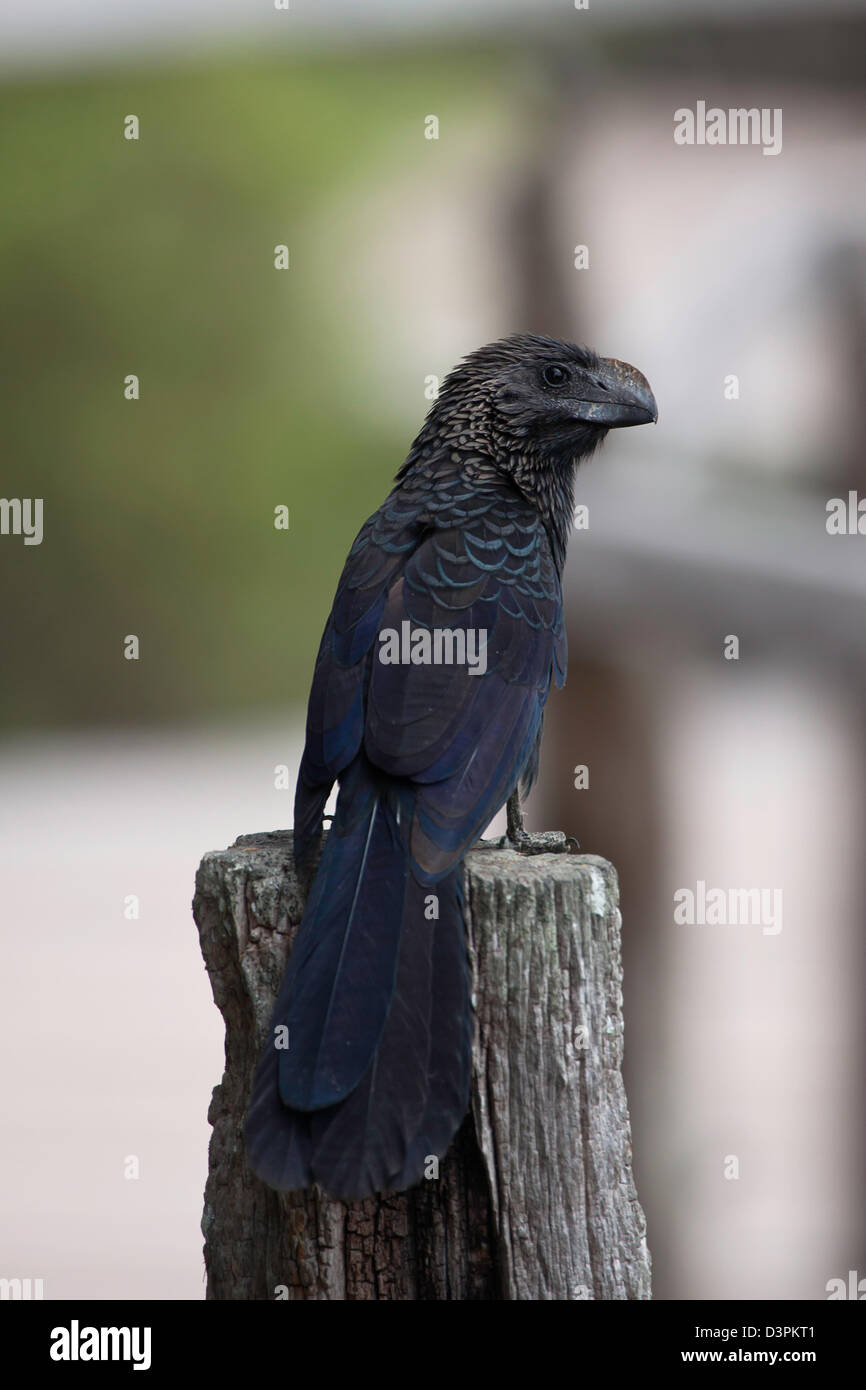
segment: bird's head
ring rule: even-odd
[[[524,457],[538,464],[574,463],[593,451],[611,429],[656,421],[657,406],[648,382],[636,368],[615,359],[601,358],[591,350],[537,335],[519,334],[491,343],[470,354],[447,376],[430,418],[471,449],[493,450],[499,462]]]
[[[555,548],[560,562],[572,514],[575,465],[599,445],[610,429],[656,421],[657,406],[648,382],[636,368],[615,359],[602,358],[589,349],[534,334],[515,334],[473,351],[448,375],[398,476],[399,481],[419,466],[428,468],[440,459],[480,480],[494,472],[507,474],[525,496],[534,502],[556,534]]]

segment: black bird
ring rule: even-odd
[[[521,333],[474,351],[448,375],[385,501],[361,529],[349,553],[321,644],[309,699],[306,742],[295,795],[294,844],[298,869],[307,875],[321,839],[324,807],[335,780],[340,784],[336,810],[275,1007],[271,1034],[256,1075],[244,1136],[250,1165],[272,1187],[285,1190],[317,1185],[344,1201],[408,1186],[424,1177],[426,1159],[443,1156],[468,1108],[471,1061],[470,981],[462,910],[461,859],[507,800],[511,837],[525,844],[516,789],[526,794],[536,773],[543,712],[552,679],[561,687],[567,671],[561,576],[572,517],[575,465],[597,447],[610,428],[656,421],[658,411],[648,382],[635,368],[568,343]]]

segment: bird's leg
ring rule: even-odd
[[[508,800],[506,808],[507,822],[507,832],[500,842],[500,847],[506,847],[521,853],[530,854],[553,853],[575,853],[580,849],[577,840],[559,831],[530,834],[525,830],[523,813],[520,804],[519,789],[515,788]]]
[[[506,808],[507,822],[507,839],[516,845],[530,837],[525,830],[524,816],[520,804],[519,789],[515,787],[507,802]]]

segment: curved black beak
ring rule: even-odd
[[[575,419],[613,428],[653,423],[658,419],[657,405],[649,384],[643,374],[631,365],[615,359],[601,359],[599,370],[590,373],[591,383],[589,389],[582,388],[581,397],[575,404]]]

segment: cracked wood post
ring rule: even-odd
[[[293,865],[291,831],[241,836],[231,848],[206,854],[198,870],[193,908],[213,993],[226,1024],[226,1068],[208,1109],[213,1128],[202,1226],[209,1299],[557,1300],[650,1298],[650,1259],[631,1167],[630,1125],[621,1072],[623,1034],[618,887],[613,865],[593,855],[526,855],[494,847],[473,849],[466,859],[465,884],[475,1017],[471,1111],[434,1180],[425,1180],[412,1190],[344,1205],[316,1190],[277,1195],[246,1167],[241,1129],[254,1072],[303,902]]]

